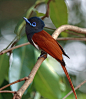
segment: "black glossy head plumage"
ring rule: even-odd
[[[40,18],[36,17],[32,17],[28,19],[24,17],[23,17],[26,22],[26,32],[27,34],[32,33],[37,33],[43,30],[43,29],[45,25],[44,23]]]

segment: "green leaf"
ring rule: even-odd
[[[31,70],[32,66],[34,66],[34,59],[33,46],[31,45],[26,45],[28,46],[24,46],[20,48],[14,50],[13,53],[13,60],[11,66],[11,68],[9,72],[9,78],[10,82],[12,82],[24,77],[28,76]],[[12,85],[12,90],[16,90],[15,91],[19,89],[23,83],[21,83],[23,82]],[[27,41],[27,39],[28,38],[24,37],[17,43],[18,45],[23,43]]]
[[[6,76],[7,72],[8,74],[9,64],[9,57],[5,54],[1,55],[0,56],[0,85],[1,85]]]
[[[0,95],[0,99],[3,99],[1,93]]]
[[[50,99],[57,99],[62,98],[61,91],[60,89],[63,89],[61,87],[60,80],[59,82],[60,78],[54,70],[51,65],[51,64],[48,63],[48,57],[42,64],[39,69],[34,79],[34,83],[35,87],[36,88],[38,92],[40,92],[42,96],[47,98]],[[38,56],[38,52],[36,51],[35,50],[36,58]],[[66,87],[64,87],[63,90],[66,90],[64,88]],[[53,65],[55,65],[54,63]]]
[[[46,15],[44,13],[40,13],[37,11],[35,11],[38,17]]]
[[[68,33],[64,32],[62,32],[61,35],[63,37],[68,37]]]
[[[47,0],[37,0],[35,4],[37,5],[38,4],[43,3]]]
[[[65,0],[52,0],[50,3],[50,17],[53,23],[56,27],[58,27],[64,24],[67,24],[68,18],[67,19],[68,16],[67,11],[67,7],[64,1]]]

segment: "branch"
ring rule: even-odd
[[[23,46],[31,44],[28,42],[23,44],[22,44],[11,48],[6,50],[1,51],[0,54],[1,55],[10,51]]]
[[[22,78],[18,80],[6,85],[1,88],[0,89],[0,93],[1,91],[2,90],[14,84],[28,79],[28,77],[23,77],[25,78]]]
[[[81,28],[76,26],[68,25],[63,25],[61,26],[57,29],[55,31],[52,36],[54,39],[58,39],[57,38],[61,32],[66,31],[64,30],[69,30],[79,33],[86,34],[86,29],[85,28]]]
[[[78,37],[86,37],[82,34],[79,34],[75,32],[71,31],[63,31],[69,34],[74,35]]]
[[[81,38],[75,38],[68,37],[64,38],[57,38],[56,40],[60,41],[65,40],[77,40],[82,41],[86,41],[86,38],[85,37]]]
[[[0,93],[15,93],[15,91],[11,91],[5,90],[4,91],[0,91]]]
[[[86,80],[81,83],[76,87],[75,86],[75,90],[76,90],[82,86],[82,85],[86,83]],[[71,91],[62,99],[66,99],[72,92],[73,94],[73,91]]]
[[[41,19],[43,20],[44,18],[49,17],[49,5],[51,1],[52,0],[48,0],[47,5],[47,7],[45,17],[44,15]]]
[[[44,59],[44,57],[40,57],[37,61],[31,72],[28,77],[30,79],[27,79],[23,85],[16,93],[16,95],[15,95],[14,96],[13,98],[13,99],[16,99],[14,97],[17,97],[15,96],[17,95],[18,96],[20,97],[17,99],[21,99],[22,96],[25,91],[31,83],[33,81],[34,77],[40,66],[46,57],[46,54]]]
[[[5,49],[6,49],[17,40],[17,35],[10,43]]]

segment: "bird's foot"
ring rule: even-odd
[[[46,60],[47,56],[47,53],[43,51],[41,51],[41,54],[38,58],[38,59],[42,57],[44,57]]]

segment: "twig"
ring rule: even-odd
[[[57,28],[46,27],[46,26],[43,28],[49,29],[55,31],[56,29]]]
[[[56,40],[60,41],[65,40],[77,40],[82,41],[86,41],[86,38],[85,37],[81,38],[75,38],[68,37],[64,38],[57,38]]]
[[[63,25],[61,26],[57,29],[55,31],[52,36],[54,39],[58,39],[55,37],[58,37],[60,33],[66,30],[70,30],[78,33],[86,34],[86,29],[85,28],[81,28],[76,26],[68,25]]]
[[[81,83],[76,87],[75,86],[75,90],[76,90],[82,86],[82,85],[86,83],[86,80]],[[73,94],[73,91],[71,91],[62,99],[66,99],[72,92]]]
[[[1,88],[0,89],[0,93],[1,91],[2,90],[14,84],[25,80],[29,78],[27,77],[23,77],[25,78],[22,78],[9,84],[4,86]]]
[[[47,17],[49,17],[49,5],[51,1],[52,0],[48,0],[47,5],[46,14],[41,18],[42,20]]]
[[[6,49],[17,39],[17,35],[12,41],[13,42],[9,42],[11,43],[6,47]]]
[[[85,36],[81,34],[77,34],[77,32],[69,31],[63,31],[66,33],[74,35],[80,37],[85,37]],[[45,27],[43,28],[49,29],[53,31],[57,30],[55,29],[57,28]]]
[[[5,90],[4,91],[0,91],[0,93],[15,93],[15,91],[11,91]]]
[[[11,48],[18,42],[18,38],[16,41],[15,40],[11,46]],[[9,51],[9,57],[11,55],[12,51],[13,50]]]
[[[45,2],[44,1],[40,1],[37,3],[36,4],[34,7],[35,8],[41,4]],[[32,15],[34,11],[33,9],[28,18],[30,18]]]
[[[6,50],[1,51],[0,54],[1,55],[5,53],[15,49],[23,46],[31,44],[28,42],[23,44],[22,44],[11,48]]]
[[[70,31],[63,31],[69,34],[74,35],[80,37],[85,37],[85,36],[81,34],[77,34],[76,32]]]

